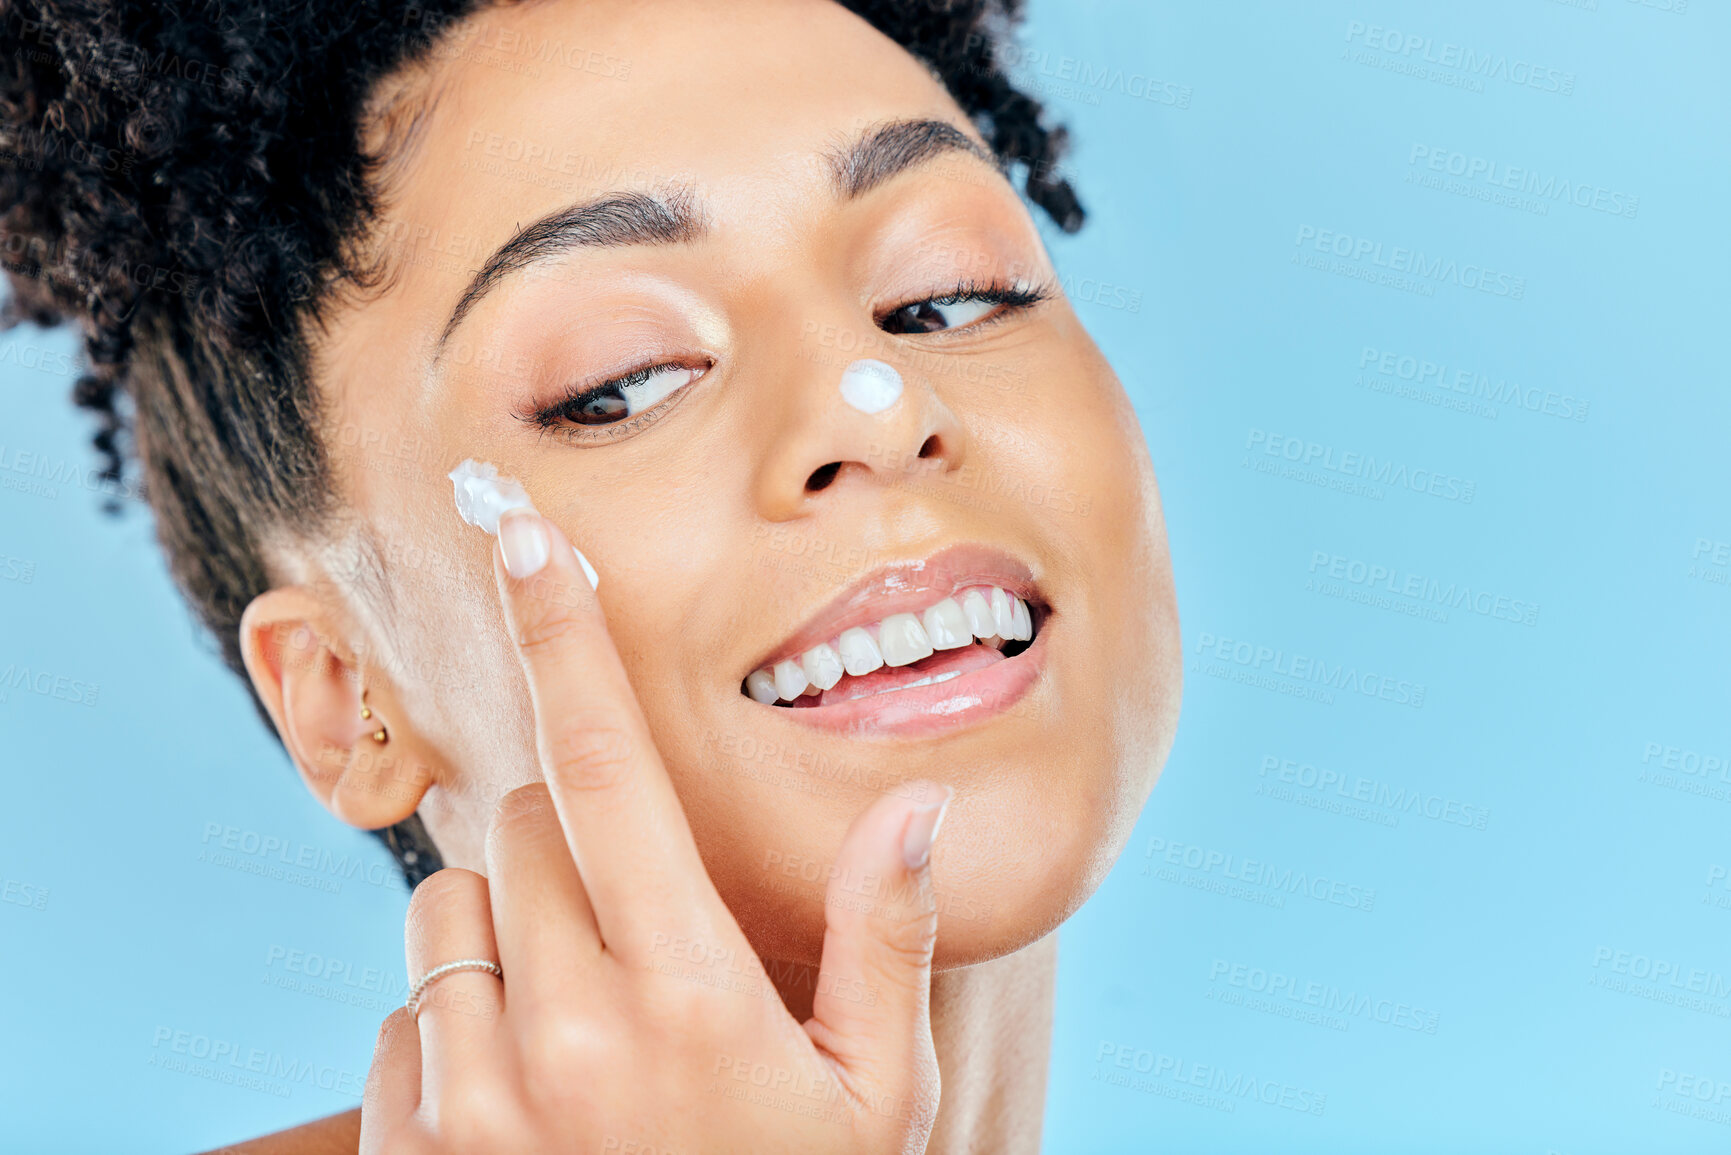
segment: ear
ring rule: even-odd
[[[402,822],[415,812],[433,779],[433,766],[400,706],[392,685],[378,670],[366,671],[354,656],[359,648],[347,638],[342,616],[305,586],[287,586],[267,591],[250,603],[240,622],[241,651],[250,678],[289,754],[309,790],[337,819],[361,829],[376,829]]]

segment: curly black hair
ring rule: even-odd
[[[401,140],[379,82],[429,56],[443,35],[494,0],[423,0],[415,4],[250,0],[0,0],[7,49],[0,59],[0,256],[11,291],[0,324],[77,322],[87,363],[73,390],[75,402],[96,415],[104,481],[147,496],[172,575],[231,667],[245,681],[238,626],[247,604],[271,586],[262,544],[275,532],[315,533],[336,505],[306,336],[345,287],[370,288],[382,275],[361,244],[381,208],[383,174]],[[1022,15],[1023,0],[839,0],[932,69],[1029,196],[1067,233],[1080,228],[1084,212],[1060,167],[1067,137],[1000,67],[1001,52]],[[411,887],[441,864],[419,817],[377,833],[397,858]]]

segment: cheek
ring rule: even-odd
[[[1119,786],[1132,815],[1152,785],[1175,730],[1182,675],[1175,591],[1158,491],[1145,439],[1132,405],[1110,368],[1090,342],[1078,342],[1055,364],[1049,379],[1060,385],[1040,398],[1039,409],[1052,415],[1043,424],[1034,413],[1024,427],[1034,453],[1028,475],[1053,482],[1051,490],[1030,503],[1050,544],[1049,554],[1069,595],[1069,623],[1077,630],[1075,671],[1085,683],[1073,691],[1099,703],[1103,755],[1119,767]],[[1101,670],[1114,675],[1094,681]]]

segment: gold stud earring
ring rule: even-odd
[[[371,720],[374,712],[365,703],[366,693],[364,689],[361,697],[362,703],[360,714],[363,720]],[[388,739],[386,731],[382,725],[370,736],[375,743],[384,744]]]

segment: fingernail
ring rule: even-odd
[[[942,786],[943,797],[937,801],[917,807],[912,811],[903,840],[903,859],[909,870],[918,870],[926,865],[948,805],[953,797],[953,789]]]
[[[516,519],[506,517],[517,509],[537,513],[521,484],[511,478],[500,476],[496,466],[466,458],[447,475],[454,484],[457,509],[464,521],[500,538],[507,570],[514,578],[521,579],[539,571],[550,558],[550,545],[545,526],[538,517],[521,519],[533,522],[533,529],[519,528],[509,540],[505,533],[505,526]],[[573,545],[573,552],[593,590],[598,588],[598,574],[586,557]]]
[[[598,575],[588,560],[580,550],[573,546],[573,552],[593,590],[598,589]]]
[[[499,519],[498,536],[506,568],[513,578],[521,580],[534,574],[544,567],[550,556],[550,541],[544,522],[538,513],[531,509],[524,511],[512,511]]]

